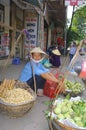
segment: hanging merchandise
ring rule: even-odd
[[[23,29],[22,32],[22,33],[26,35],[26,39],[29,40],[30,40],[30,35],[28,30],[27,29]]]
[[[1,48],[2,52],[1,56],[8,56],[9,54],[10,49],[9,48],[10,44],[10,40],[9,33],[4,33],[1,37]]]
[[[30,39],[31,37],[29,31],[27,29],[23,29],[22,32],[25,36],[25,41],[24,45],[25,51],[25,57],[27,55],[29,50],[30,50]]]

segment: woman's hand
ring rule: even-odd
[[[50,72],[46,73],[41,74],[41,77],[47,80],[48,80],[58,83],[58,79]]]

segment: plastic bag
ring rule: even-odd
[[[70,72],[77,73],[75,74],[81,78],[86,78],[86,52],[84,55],[80,55],[80,52],[79,51],[83,43],[83,42],[82,40],[79,47],[78,47],[76,52],[68,67],[68,69]]]
[[[49,61],[49,59],[44,59],[41,63],[47,68],[53,67],[52,66],[52,65]]]
[[[86,78],[86,58],[83,58],[83,56],[79,57],[81,56],[77,57],[76,61],[72,64],[70,64],[68,68],[70,69],[68,70],[74,73],[76,73],[76,75],[77,75],[81,78]]]

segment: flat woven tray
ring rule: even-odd
[[[34,98],[29,101],[25,103],[19,104],[20,105],[11,104],[4,102],[1,100],[0,101],[0,111],[5,114],[11,117],[20,117],[24,115],[24,114],[28,112],[33,108],[34,104],[36,101],[36,95],[32,89],[29,87],[31,86],[29,86],[25,83],[17,82],[16,85],[16,87],[25,89],[26,90],[33,96],[33,97]]]

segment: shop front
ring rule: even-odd
[[[12,45],[12,49],[15,57],[19,57],[23,59],[28,56],[30,50],[36,46],[41,46],[42,48],[44,41],[44,26],[43,22],[44,24],[43,17],[42,12],[39,8],[34,5],[32,5],[35,3],[33,2],[32,1],[33,4],[29,3],[30,2],[26,3],[28,4],[24,3],[23,2],[19,4],[19,1],[15,0],[17,1],[12,0],[14,1],[12,5],[12,20],[11,18],[12,24],[12,26],[15,30],[13,35],[12,33],[12,40],[13,38]],[[26,4],[26,8],[25,5],[25,4]],[[20,6],[21,4],[21,8]],[[14,44],[15,43],[17,44]]]
[[[5,2],[4,0],[0,2],[0,59],[2,59],[8,56],[10,51],[10,29],[11,29],[9,25],[10,24],[9,21],[10,16],[9,14],[10,8],[9,9],[10,5],[10,4],[9,0],[8,0]]]

